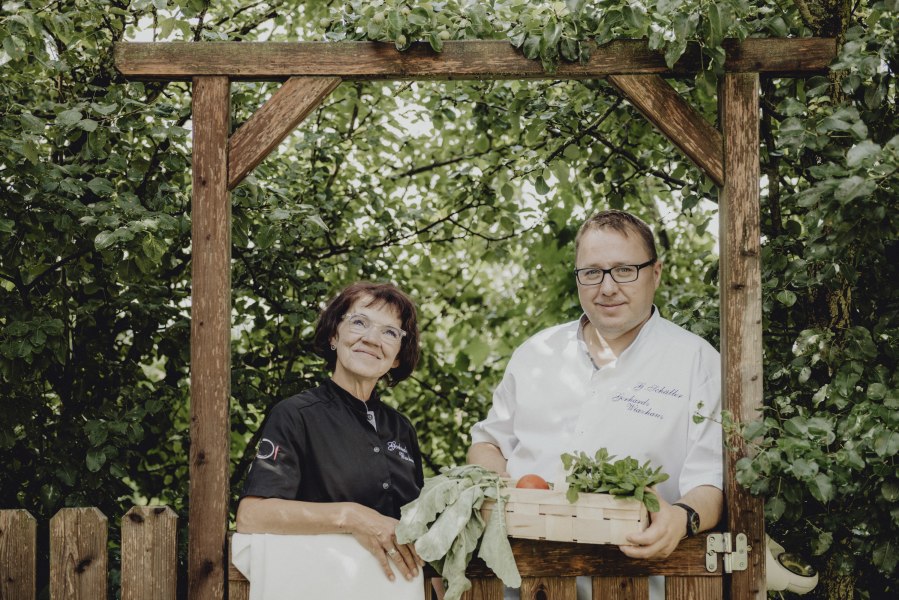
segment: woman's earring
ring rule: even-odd
[[[332,351],[336,350],[336,345],[332,343],[330,346],[330,348]]]

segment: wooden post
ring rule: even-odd
[[[93,600],[107,597],[107,518],[96,508],[63,508],[50,520],[50,600]]]
[[[231,280],[230,273],[231,241],[231,205],[227,186],[228,176],[227,152],[230,121],[230,94],[228,78],[223,76],[194,77],[193,84],[192,264],[190,473],[188,588],[190,600],[223,600],[225,591],[225,541],[228,513],[229,452],[230,344]]]
[[[757,73],[724,74],[719,93],[719,108],[723,130],[725,182],[719,202],[720,236],[721,344],[723,409],[730,411],[737,426],[759,418],[763,402],[761,319],[759,115],[759,77]],[[749,452],[740,435],[729,440],[731,449],[725,452],[724,482],[727,505],[727,529],[733,534],[745,533],[751,548],[747,570],[734,572],[730,580],[730,598],[766,600],[763,498],[753,496],[736,481],[736,463]]]
[[[27,510],[16,510],[0,510],[0,573],[0,600],[33,600],[36,596],[36,520]]]
[[[121,527],[122,544],[121,557],[121,600],[175,600],[177,587],[177,515],[169,508],[164,506],[148,507],[131,507],[122,520]]]

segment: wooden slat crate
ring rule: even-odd
[[[517,538],[597,544],[629,544],[625,536],[644,530],[649,524],[648,513],[644,505],[638,501],[617,499],[607,494],[580,494],[577,502],[573,504],[568,501],[564,491],[533,489],[522,489],[511,487],[504,490],[508,497],[506,505],[506,524],[509,536]],[[493,501],[486,501],[483,508],[485,518],[489,518],[495,504]]]

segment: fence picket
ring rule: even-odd
[[[697,577],[687,577],[669,576],[665,578],[666,594],[666,598],[676,600],[684,599],[697,600],[723,600],[723,581],[719,578]]]
[[[121,524],[122,546],[122,562],[121,593],[122,600],[175,600],[177,591],[177,516],[168,506],[136,507],[130,509],[123,518]]]
[[[461,600],[503,600],[503,587],[502,582],[497,578],[491,577],[489,578],[475,578],[471,579],[472,585],[471,589],[462,595]]]
[[[612,577],[593,577],[593,600],[648,600],[649,596],[648,577],[630,577],[626,576]],[[678,600],[678,596],[669,596],[670,600]]]
[[[0,579],[0,600],[34,600],[36,593],[35,571],[36,567],[36,520],[27,510],[15,509],[17,510],[0,510],[0,565],[3,573]]]
[[[107,518],[96,508],[63,508],[50,520],[50,600],[93,600],[107,597]]]
[[[523,577],[520,592],[520,596],[521,600],[577,600],[576,577]]]

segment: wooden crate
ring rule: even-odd
[[[621,500],[607,494],[580,494],[577,502],[573,504],[567,500],[565,492],[551,490],[507,488],[503,492],[509,496],[506,505],[506,526],[510,537],[543,540],[585,543],[627,545],[626,536],[646,529],[649,524],[648,512],[642,503],[634,500]],[[483,507],[484,517],[488,519],[495,505],[494,501],[486,501]]]

